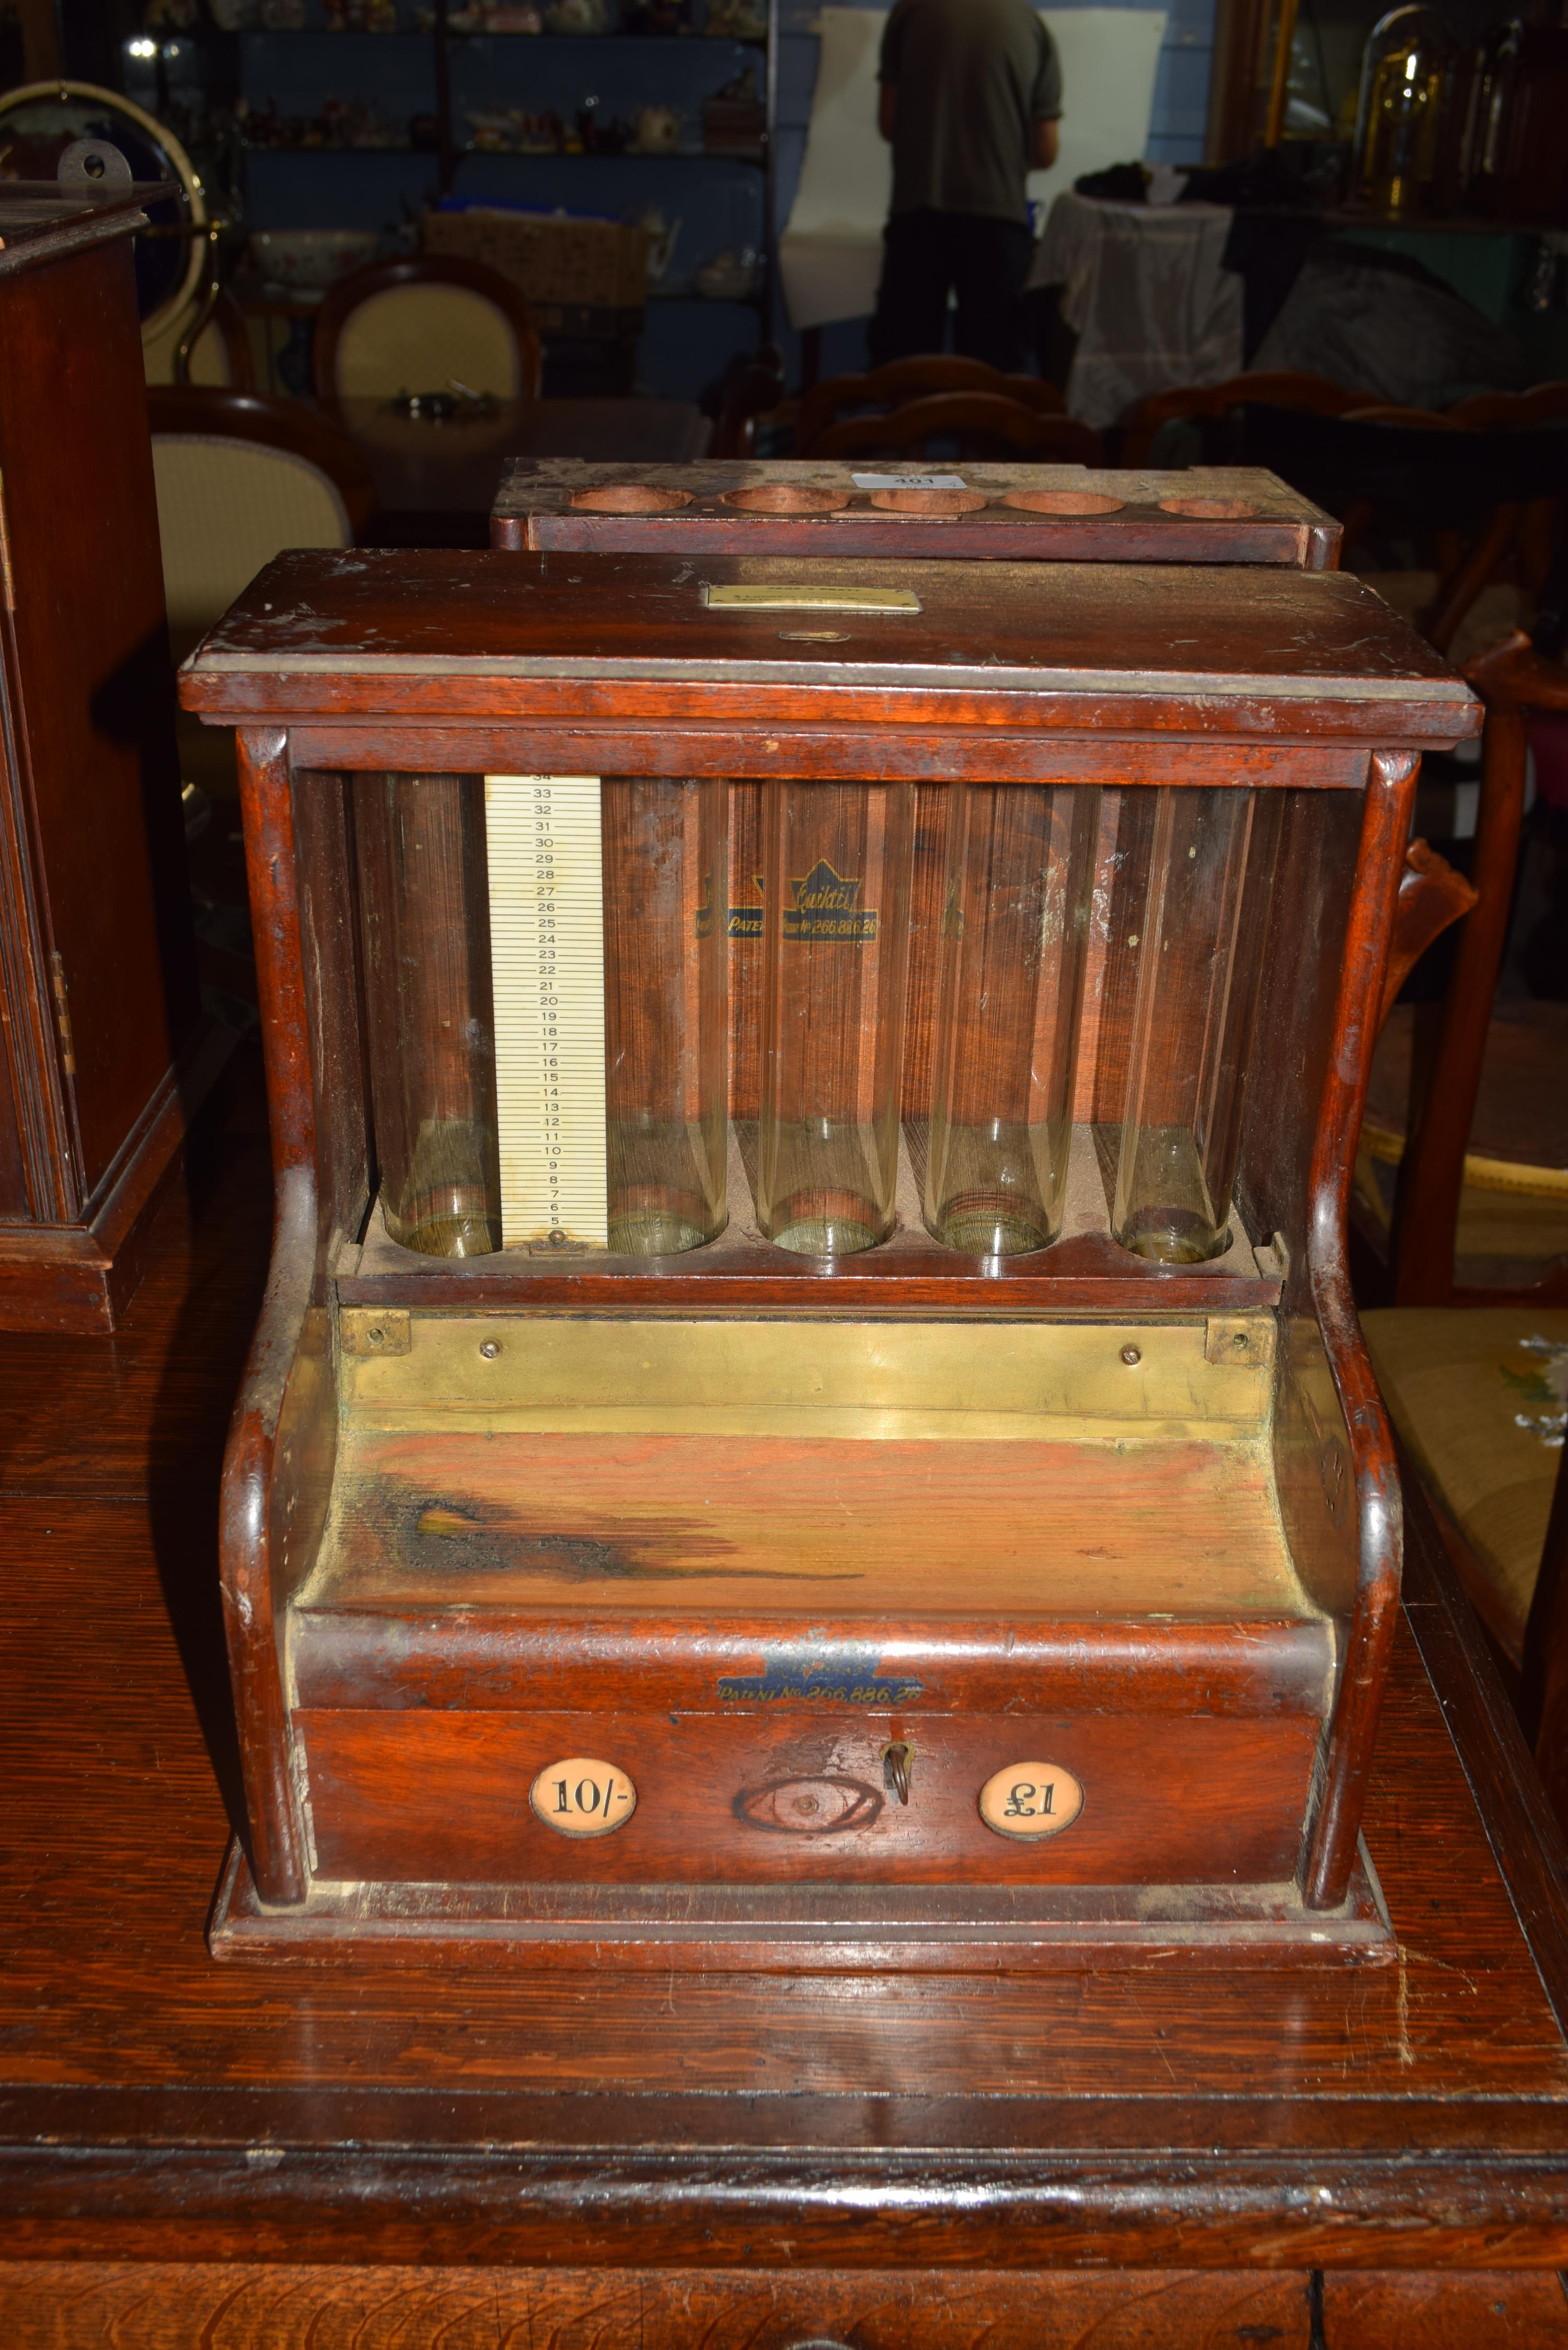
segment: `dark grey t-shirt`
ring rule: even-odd
[[[1062,113],[1061,68],[1052,39],[1028,0],[897,0],[886,26],[880,53],[879,79],[898,88],[891,213],[896,215],[922,208],[1027,222],[1025,182],[1033,121]]]

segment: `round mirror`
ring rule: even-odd
[[[133,181],[170,182],[170,195],[144,206],[152,233],[135,239],[136,289],[144,340],[151,340],[191,298],[203,272],[206,248],[202,238],[181,232],[200,228],[208,219],[201,182],[183,148],[168,129],[125,97],[94,85],[65,79],[28,85],[0,94],[0,181],[55,182],[61,154],[78,140],[107,141],[125,155]]]

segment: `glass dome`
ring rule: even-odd
[[[1358,202],[1380,212],[1398,213],[1419,209],[1429,198],[1438,172],[1444,118],[1454,83],[1458,50],[1443,20],[1429,7],[1412,4],[1394,9],[1378,21],[1368,36],[1363,58],[1355,146],[1355,195]]]

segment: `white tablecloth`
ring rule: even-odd
[[[1097,429],[1116,422],[1137,400],[1155,390],[1222,381],[1242,370],[1242,278],[1220,266],[1232,217],[1230,208],[1196,203],[1165,207],[1106,202],[1066,192],[1056,197],[1035,255],[1029,284],[1062,286],[1061,315],[1079,338],[1065,395],[1071,414]]]

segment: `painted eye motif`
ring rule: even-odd
[[[732,1807],[738,1819],[765,1831],[808,1835],[828,1835],[869,1825],[879,1814],[883,1799],[879,1791],[855,1779],[822,1777],[796,1778],[740,1792]]]

